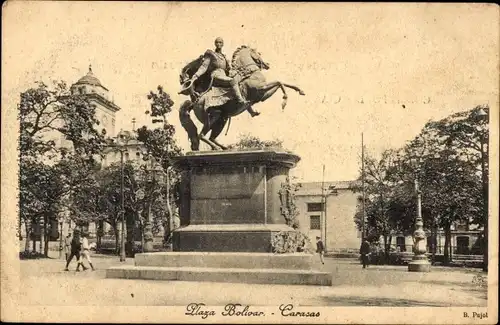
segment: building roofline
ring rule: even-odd
[[[112,102],[100,95],[96,93],[91,93],[89,94],[84,94],[84,96],[87,96],[93,99],[97,99],[98,100],[102,103],[107,105],[111,107],[114,112],[121,110],[121,109],[119,106]]]

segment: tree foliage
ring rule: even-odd
[[[104,135],[98,132],[95,128],[99,123],[95,116],[95,108],[84,95],[71,95],[64,81],[53,82],[52,88],[39,81],[38,86],[27,90],[20,95],[19,111],[18,118],[20,122],[20,134],[19,149],[22,159],[31,158],[53,157],[59,150],[67,149],[57,144],[56,139],[62,136],[72,144],[74,150],[80,155],[92,156],[100,153],[104,144]]]
[[[279,149],[283,149],[283,141],[278,139],[270,140],[262,140],[255,136],[249,134],[245,134],[239,137],[239,141],[235,143],[228,146],[229,149],[263,149],[270,148]]]
[[[458,222],[485,226],[484,216],[487,203],[487,162],[488,121],[477,113],[482,110],[488,113],[488,106],[478,106],[471,110],[454,114],[441,120],[428,122],[417,136],[400,149],[385,151],[379,160],[369,156],[365,157],[366,227],[369,237],[375,238],[391,236],[398,233],[411,234],[417,212],[416,199],[416,180],[421,194],[422,214],[425,228],[435,234],[438,229],[443,229],[446,235],[445,257],[451,245],[451,228]],[[356,226],[361,229],[362,219],[362,204],[359,204],[355,218]],[[362,186],[358,181],[353,187],[354,191],[361,192]]]
[[[150,110],[146,110],[146,114],[150,116],[153,124],[161,124],[161,126],[153,129],[143,126],[137,130],[137,139],[143,143],[148,153],[158,162],[160,162],[165,170],[171,165],[171,158],[182,154],[182,150],[177,144],[174,137],[175,133],[175,127],[169,123],[167,115],[171,112],[174,103],[171,99],[168,93],[163,90],[162,86],[157,86],[157,92],[150,91],[147,97],[150,101]]]
[[[69,92],[64,81],[56,81],[50,87],[40,81],[36,86],[21,93],[18,106],[20,133],[18,146],[20,171],[19,176],[19,196],[20,210],[19,217],[25,224],[27,233],[31,232],[30,225],[42,221],[45,226],[49,217],[56,217],[68,203],[65,197],[70,189],[75,189],[87,177],[82,177],[82,172],[95,164],[94,157],[101,153],[104,143],[104,135],[98,132],[94,127],[99,124],[95,116],[95,107],[82,95],[74,95]],[[62,139],[66,140],[67,145],[63,145]]]

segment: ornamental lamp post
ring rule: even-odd
[[[431,264],[428,260],[426,253],[426,236],[425,232],[423,228],[423,223],[421,203],[421,191],[419,187],[419,176],[421,165],[421,157],[416,157],[414,158],[410,158],[411,165],[415,167],[416,173],[414,177],[414,189],[416,194],[417,206],[417,212],[415,224],[415,230],[413,236],[413,251],[414,255],[412,261],[408,265],[408,271],[413,272],[430,272],[430,268]]]

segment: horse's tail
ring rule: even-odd
[[[186,131],[189,139],[191,143],[191,150],[195,151],[199,151],[199,144],[198,131],[196,126],[191,118],[190,113],[193,108],[193,103],[189,100],[187,100],[183,103],[182,103],[179,109],[179,117],[181,124]]]

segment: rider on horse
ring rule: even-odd
[[[222,49],[224,42],[222,38],[218,37],[215,41],[215,51],[207,50],[203,56],[203,60],[197,71],[186,84],[188,88],[193,86],[195,81],[200,77],[206,73],[209,73],[212,81],[211,84],[216,87],[231,88],[239,105],[247,105],[247,110],[251,115],[253,117],[260,114],[252,109],[251,105],[242,96],[239,84],[241,78],[239,74],[235,74],[234,77],[229,76],[230,72],[233,73],[231,70],[230,64],[226,57],[222,52]]]

